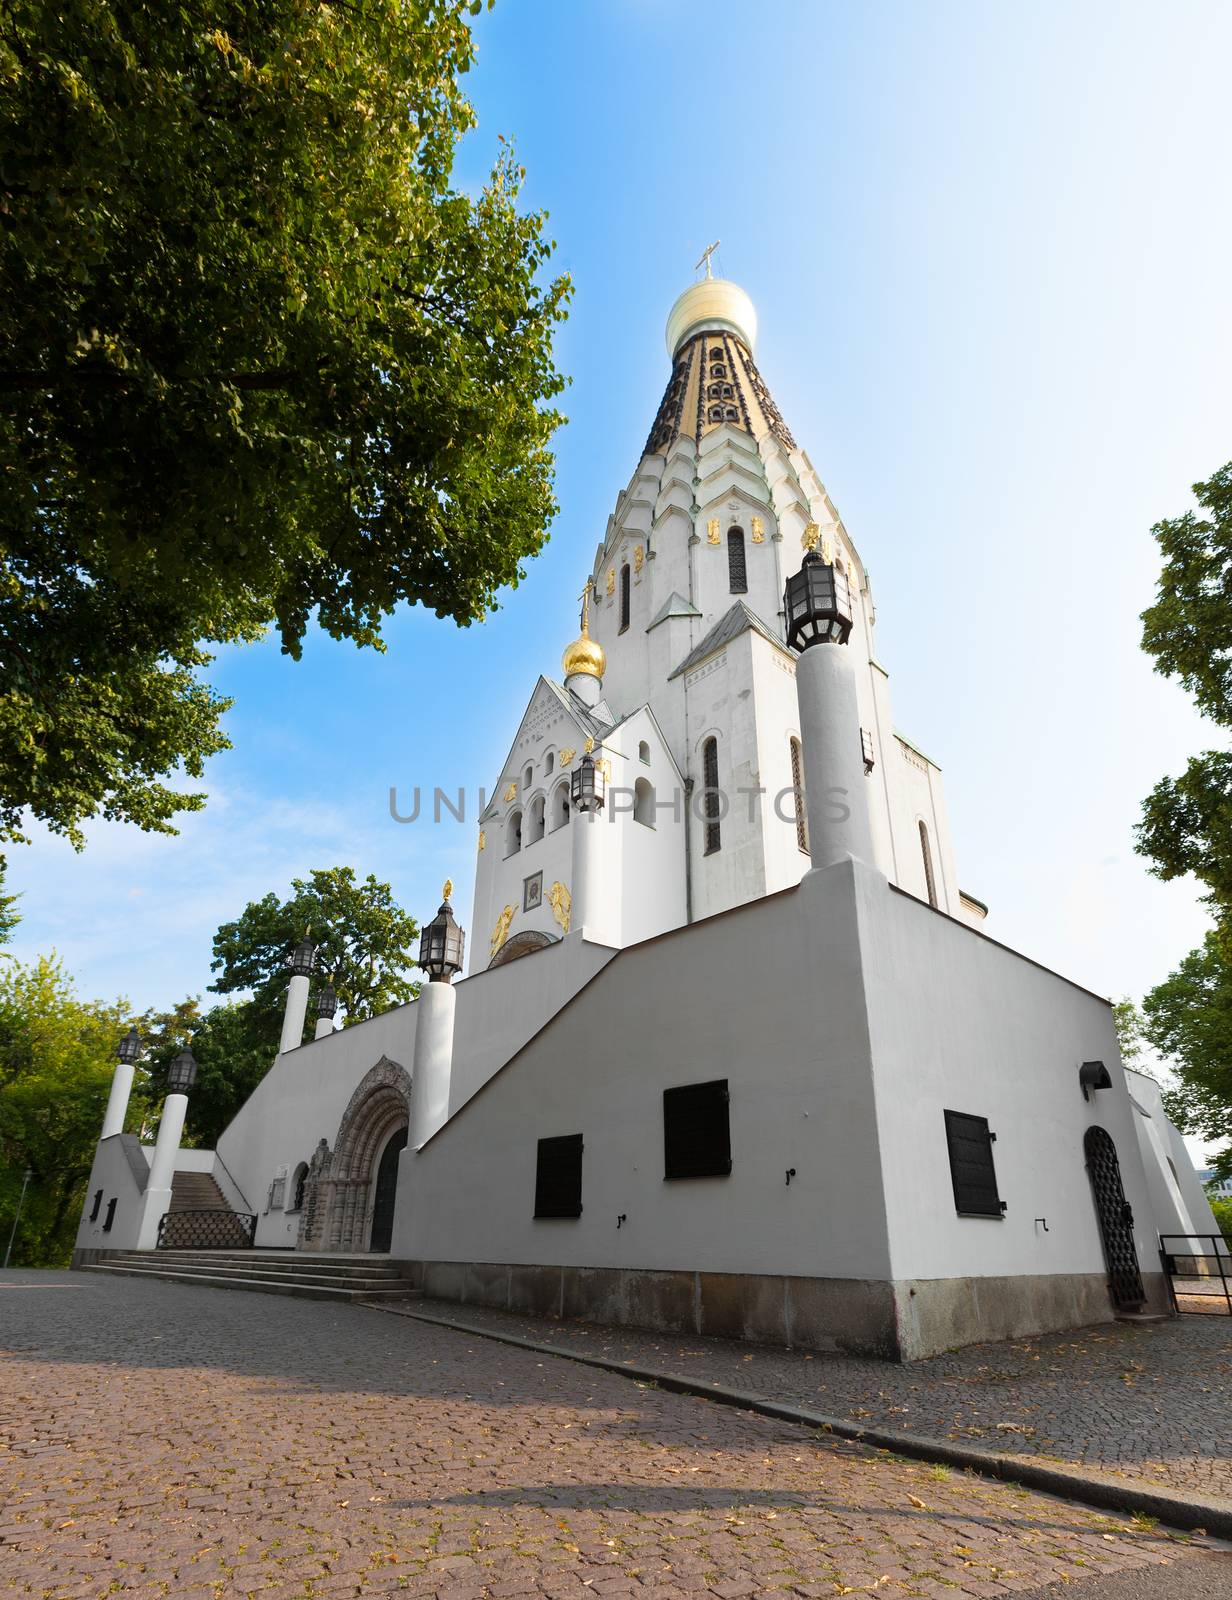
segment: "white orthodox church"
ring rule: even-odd
[[[134,1066],[119,1064],[77,1244],[80,1264],[163,1247],[252,1241],[257,1251],[380,1253],[429,1294],[512,1309],[915,1358],[968,1342],[1086,1324],[1169,1305],[1159,1236],[1216,1232],[1202,1188],[1150,1081],[1121,1067],[1109,1003],[984,935],[985,906],[958,879],[939,768],[894,726],[867,571],[820,478],[782,419],[754,362],[756,314],[743,289],[708,276],[681,294],[667,320],[670,375],[641,458],[598,543],[561,682],[538,680],[480,823],[468,976],[460,981],[462,936],[447,902],[425,932],[419,1000],[336,1032],[327,995],[318,996],[316,1038],[303,1044],[312,954],[296,952],[281,1053],[212,1152],[178,1148],[188,1098],[169,1094],[155,1148],[121,1132]],[[111,1270],[154,1270],[128,1255]]]

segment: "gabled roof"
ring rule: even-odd
[[[750,629],[787,654],[787,646],[779,636],[742,601],[737,601],[732,606],[669,676],[669,681],[687,671]]]
[[[537,681],[500,770],[502,774],[508,773],[513,750],[516,746],[530,710],[542,690],[557,699],[572,719],[581,737],[592,737],[598,746],[603,738],[616,724],[605,702],[600,701],[594,709],[587,707],[563,686],[541,675]],[[500,784],[481,815],[480,821],[488,820],[498,809]]]
[[[702,613],[689,601],[674,590],[645,631],[650,632],[661,623],[672,618],[700,617]]]

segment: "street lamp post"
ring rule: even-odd
[[[7,1246],[3,1265],[3,1269],[8,1269],[14,1242],[23,1208],[26,1191],[33,1174],[31,1169],[26,1168],[24,1172],[22,1186]]]

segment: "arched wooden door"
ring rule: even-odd
[[[1109,1276],[1109,1287],[1114,1306],[1126,1310],[1139,1308],[1145,1300],[1133,1232],[1133,1213],[1124,1193],[1115,1143],[1103,1127],[1090,1126],[1084,1137],[1084,1148]]]
[[[369,1249],[374,1252],[388,1252],[391,1246],[399,1167],[399,1158],[408,1141],[408,1130],[403,1128],[390,1137],[381,1155],[374,1184],[374,1205]]]

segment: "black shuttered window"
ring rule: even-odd
[[[729,1175],[732,1169],[729,1116],[729,1096],[727,1079],[665,1089],[663,1096],[665,1179]]]
[[[987,1118],[945,1110],[945,1124],[956,1211],[961,1215],[1001,1218],[1006,1208],[999,1196],[992,1150],[995,1135],[990,1132]]]
[[[583,1136],[579,1134],[545,1138],[538,1140],[534,1217],[539,1218],[576,1218],[582,1214],[582,1172]]]

